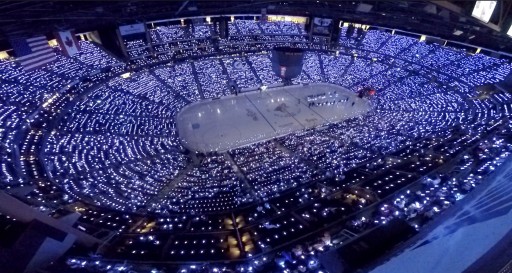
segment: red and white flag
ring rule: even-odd
[[[287,67],[283,66],[280,66],[280,75],[283,79],[285,77],[286,73]]]
[[[64,54],[65,55],[69,57],[73,56],[75,54],[79,51],[79,45],[73,32],[71,31],[61,31],[56,33],[56,37],[60,47]]]

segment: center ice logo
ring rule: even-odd
[[[274,110],[275,111],[283,113],[289,113],[288,108],[290,107],[285,103],[281,103],[281,104],[277,106]]]

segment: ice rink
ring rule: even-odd
[[[299,85],[275,88],[260,92],[256,91],[235,96],[229,96],[214,100],[201,101],[188,105],[177,114],[177,126],[180,137],[184,146],[191,150],[204,152],[215,151],[223,151],[288,134],[295,131],[319,126],[329,123],[337,122],[366,113],[370,107],[367,100],[358,98],[354,93],[342,87],[336,85],[321,83],[322,84]]]

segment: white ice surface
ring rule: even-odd
[[[354,93],[340,86],[322,83],[303,86],[299,85],[269,89],[263,92],[256,91],[214,100],[201,101],[188,105],[177,114],[177,126],[180,137],[184,146],[194,151],[223,151],[288,134],[295,131],[324,125],[328,123],[337,122],[366,113],[370,107],[367,100],[358,98]],[[327,101],[336,103],[328,105],[308,107],[307,96],[323,93],[332,95],[325,98],[317,100],[317,102]],[[348,98],[347,102],[337,102]]]

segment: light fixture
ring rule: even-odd
[[[486,23],[489,22],[490,19],[493,13],[497,3],[497,1],[476,1],[475,6],[472,13],[472,17],[476,18]]]

